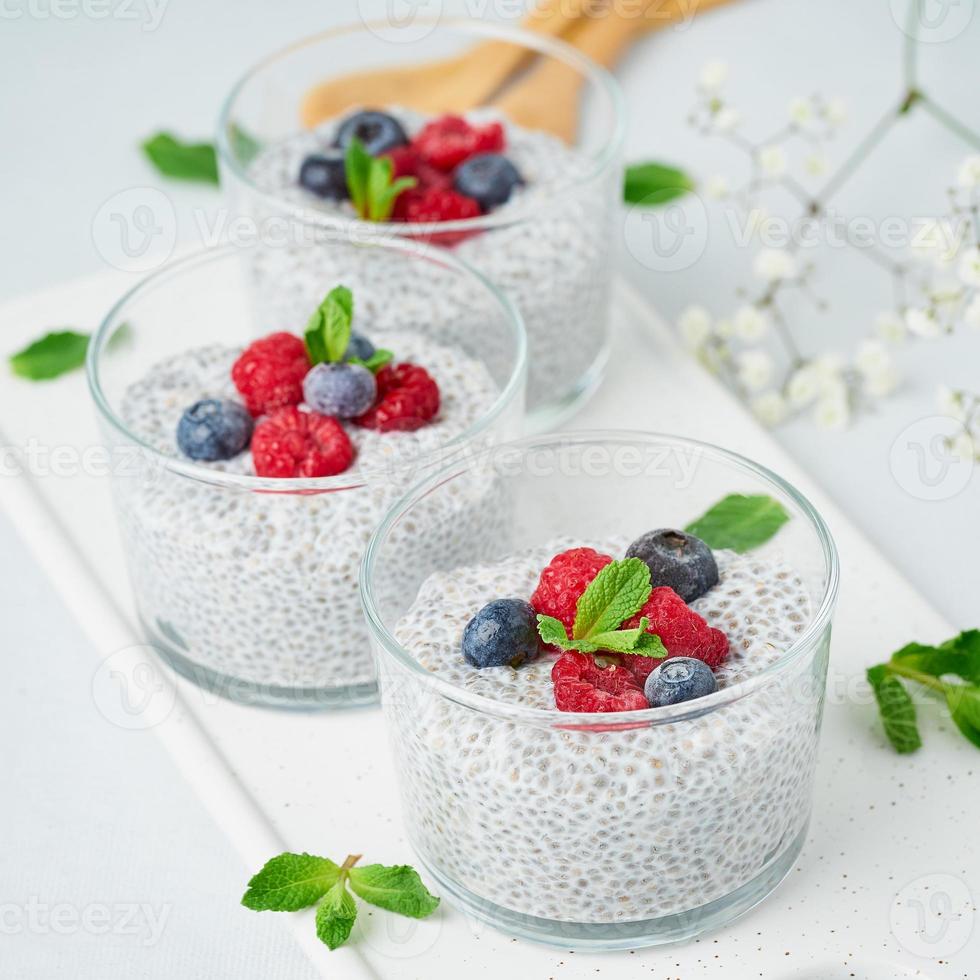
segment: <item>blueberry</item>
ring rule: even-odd
[[[462,638],[462,653],[467,662],[478,669],[508,665],[516,667],[536,656],[539,649],[539,640],[536,615],[532,607],[525,601],[513,598],[492,600],[478,612],[465,627]]]
[[[626,557],[639,557],[650,567],[652,587],[669,586],[686,602],[692,602],[718,583],[719,578],[717,566],[711,549],[699,538],[679,530],[669,529],[659,529],[645,534],[632,543],[626,553]]]
[[[373,373],[362,366],[344,363],[319,363],[305,376],[303,387],[305,403],[319,413],[344,419],[353,418],[367,411],[373,404],[377,395],[377,385]]]
[[[299,175],[299,185],[322,199],[343,200],[349,196],[343,155],[337,151],[331,151],[326,154],[313,154],[306,157],[302,163]]]
[[[353,357],[363,361],[367,361],[375,352],[375,347],[364,335],[352,332],[348,346],[343,356],[343,360],[349,360]]]
[[[490,153],[475,155],[459,166],[454,176],[454,187],[460,193],[476,200],[484,211],[503,204],[509,199],[514,188],[524,183],[522,176],[513,164],[505,156]]]
[[[645,683],[644,694],[652,707],[666,706],[707,696],[716,690],[716,680],[710,667],[702,661],[686,657],[668,658],[651,672]]]
[[[205,399],[196,403],[184,411],[177,428],[177,441],[180,451],[190,459],[204,461],[228,460],[239,454],[249,445],[254,425],[252,417],[243,405],[232,401]]]
[[[334,141],[334,145],[344,151],[355,137],[360,140],[369,154],[376,156],[394,148],[408,143],[408,138],[400,122],[388,114],[376,111],[362,111],[351,116],[342,123],[337,131]]]

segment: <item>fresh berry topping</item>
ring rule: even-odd
[[[420,428],[433,419],[439,411],[440,395],[437,383],[423,368],[409,363],[386,365],[376,375],[378,399],[373,407],[353,420],[355,424],[382,432],[395,431],[412,431]]]
[[[242,452],[248,445],[253,432],[253,419],[245,408],[236,402],[206,398],[196,403],[184,411],[177,428],[177,443],[180,451],[191,460],[214,461],[230,459]]]
[[[342,200],[348,198],[348,190],[344,157],[339,151],[332,151],[328,154],[314,154],[304,158],[299,175],[299,184],[310,192],[323,199]]]
[[[678,657],[663,661],[647,677],[644,687],[644,693],[651,706],[660,707],[703,697],[715,691],[717,686],[715,678],[710,667],[701,660],[685,657]]]
[[[257,424],[252,441],[252,455],[257,476],[279,478],[332,476],[343,472],[353,463],[354,451],[346,432],[336,419],[289,406],[279,409]]]
[[[357,333],[352,333],[346,350],[343,356],[345,361],[355,358],[366,362],[375,352],[376,349],[374,345],[368,338],[361,334]]]
[[[663,586],[653,589],[647,602],[637,615],[622,625],[624,629],[635,628],[643,615],[649,619],[647,631],[659,636],[670,657],[691,657],[704,662],[712,669],[718,667],[727,657],[729,647],[727,635],[720,630],[710,627],[702,617],[689,607],[673,589]],[[632,671],[639,681],[643,682],[660,661],[634,654],[624,654],[622,661]]]
[[[453,182],[452,176],[437,169],[425,161],[413,146],[401,146],[394,149],[385,154],[393,163],[393,179],[404,177],[414,177],[418,180],[415,190],[425,190],[432,187],[437,187],[443,189],[451,189]]]
[[[560,711],[581,712],[608,712],[638,710],[649,706],[640,686],[635,677],[625,668],[615,665],[600,667],[592,656],[574,651],[567,651],[555,662],[552,673],[556,706]]]
[[[337,131],[334,145],[345,151],[354,138],[359,139],[367,153],[373,156],[377,156],[396,147],[408,143],[408,138],[400,122],[388,114],[376,111],[362,111],[351,116],[342,123]]]
[[[234,384],[243,397],[250,413],[256,417],[284,406],[300,404],[303,396],[302,383],[311,366],[303,340],[289,333],[278,332],[252,343],[233,365],[231,374]]]
[[[409,189],[400,195],[396,209],[396,215],[406,222],[428,223],[469,219],[481,216],[480,206],[476,201],[450,189],[432,187],[423,190]]]
[[[601,554],[591,548],[574,548],[556,555],[542,572],[537,586],[531,598],[531,605],[537,613],[556,618],[562,622],[567,632],[571,635],[579,599],[599,571],[614,560],[610,556]]]
[[[324,363],[316,365],[307,375],[303,383],[304,402],[320,414],[349,419],[364,413],[373,405],[377,395],[377,384],[371,371],[360,365],[344,363]]]
[[[719,581],[718,569],[712,551],[701,539],[682,531],[670,529],[660,529],[646,533],[631,544],[626,553],[627,557],[638,557],[649,566],[651,574],[651,583],[654,587],[669,586],[686,602],[690,603],[704,594]]]
[[[495,153],[503,150],[505,141],[503,128],[498,122],[482,126],[473,126],[460,116],[447,115],[431,121],[423,127],[413,140],[412,145],[423,159],[439,170],[446,172],[452,171],[460,164],[474,155],[482,153]]]
[[[454,175],[454,187],[460,193],[476,200],[484,212],[508,202],[515,187],[524,184],[522,176],[513,164],[505,157],[499,154],[480,154],[472,157],[459,166]]]
[[[482,608],[469,622],[464,630],[462,638],[462,650],[465,661],[478,669],[508,665],[514,668],[536,656],[540,646],[535,612],[528,603],[519,599],[507,598],[492,601]]]

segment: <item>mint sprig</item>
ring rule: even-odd
[[[936,646],[911,643],[897,651],[888,662],[874,666],[867,671],[867,678],[874,692],[886,735],[894,748],[901,753],[915,752],[922,744],[918,729],[914,704],[906,685],[910,680],[942,696],[953,721],[961,733],[976,746],[980,748],[980,630],[968,630]],[[945,679],[956,676],[956,682]]]
[[[578,600],[571,639],[561,620],[541,614],[537,617],[539,635],[543,642],[563,649],[589,653],[604,651],[636,654],[662,660],[668,654],[659,636],[646,632],[650,620],[643,616],[637,627],[624,630],[617,628],[641,610],[652,592],[649,567],[639,558],[629,558],[607,564],[593,579]]]
[[[357,867],[361,855],[349,855],[340,866],[329,859],[305,853],[297,854],[287,852],[273,858],[249,881],[248,888],[241,901],[245,907],[258,911],[296,911],[316,904],[316,929],[318,937],[333,951],[348,940],[357,916],[357,905],[347,886],[362,900],[383,909],[417,919],[428,917],[439,906],[439,899],[428,892],[416,871],[408,865],[388,866],[377,864]]]
[[[791,517],[780,502],[766,495],[730,494],[713,506],[703,515],[686,526],[685,531],[698,537],[713,549],[730,549],[741,553],[758,547],[773,537]]]
[[[628,203],[646,206],[657,206],[667,203],[692,191],[695,186],[694,181],[678,168],[657,162],[647,162],[626,167],[624,186],[624,200]]]
[[[22,378],[33,381],[53,379],[81,367],[85,361],[90,335],[72,330],[50,332],[9,358],[10,367],[13,373]]]
[[[304,333],[305,343],[311,365],[327,362],[336,363],[342,362],[351,340],[354,309],[354,302],[351,290],[343,285],[339,285],[330,291],[311,316]],[[349,358],[347,362],[360,365],[375,373],[395,357],[390,350],[377,349],[369,359]]]
[[[345,170],[351,201],[361,219],[377,222],[384,222],[390,217],[398,196],[404,191],[416,186],[418,180],[412,176],[393,179],[393,162],[388,157],[373,157],[365,148],[362,142],[355,137],[348,146],[345,155]]]
[[[214,146],[209,143],[186,143],[168,132],[160,132],[144,141],[141,145],[146,156],[161,174],[172,178],[218,184],[219,180],[217,161]]]

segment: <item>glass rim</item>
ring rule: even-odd
[[[593,182],[603,175],[616,159],[625,140],[626,128],[625,97],[619,84],[611,73],[565,41],[518,27],[466,18],[436,18],[416,19],[411,26],[432,24],[432,31],[451,29],[523,45],[573,66],[598,89],[606,94],[612,108],[613,124],[611,136],[590,158],[592,164],[586,174],[569,180],[542,197],[537,203],[509,214],[498,212],[471,218],[432,222],[373,222],[340,214],[331,214],[313,206],[290,201],[280,194],[260,188],[241,164],[231,145],[230,133],[233,109],[244,88],[262,71],[281,59],[313,45],[349,34],[378,30],[395,31],[400,29],[384,21],[366,21],[351,23],[310,35],[281,48],[257,62],[237,80],[226,97],[219,112],[215,144],[219,160],[255,195],[278,211],[306,224],[328,229],[345,228],[360,236],[410,237],[492,229],[523,223],[536,212],[550,206],[570,191]]]
[[[201,463],[168,455],[135,434],[110,404],[102,385],[101,361],[112,333],[119,323],[125,323],[125,312],[131,303],[169,281],[209,263],[224,260],[243,251],[238,245],[227,244],[196,249],[168,262],[127,289],[103,317],[87,348],[85,370],[89,392],[101,417],[119,434],[170,472],[199,482],[233,489],[277,493],[349,491],[369,485],[371,472],[357,466],[344,473],[327,477],[272,478],[233,473],[211,469]],[[512,300],[474,267],[439,248],[404,241],[390,242],[374,241],[355,244],[401,251],[416,258],[431,259],[478,283],[503,314],[515,345],[515,363],[507,381],[486,413],[467,429],[431,450],[402,461],[393,461],[388,464],[391,473],[439,460],[444,453],[459,449],[480,435],[497,419],[527,382],[527,335],[522,315]],[[348,241],[347,236],[337,235],[338,240]]]
[[[362,558],[359,576],[360,597],[369,629],[382,650],[426,686],[448,700],[475,711],[504,720],[558,729],[603,731],[657,726],[700,717],[737,701],[771,683],[817,644],[819,638],[830,624],[837,601],[840,574],[838,550],[826,522],[806,496],[772,470],[744,456],[708,442],[670,434],[638,430],[608,429],[579,431],[524,438],[493,447],[467,459],[453,461],[406,491],[389,509],[372,534]],[[672,445],[701,453],[730,464],[777,489],[798,508],[816,534],[825,561],[826,583],[821,601],[801,634],[793,641],[779,659],[752,676],[697,700],[671,706],[607,713],[567,712],[504,702],[465,690],[427,670],[398,642],[380,615],[372,588],[374,570],[380,548],[396,523],[422,498],[463,471],[502,452],[594,444],[634,444],[638,442]]]

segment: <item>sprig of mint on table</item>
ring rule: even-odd
[[[351,341],[353,317],[353,294],[347,286],[339,285],[331,290],[314,312],[307,324],[304,335],[306,348],[312,365],[323,363],[341,363]],[[360,365],[375,373],[392,360],[394,355],[390,350],[378,349],[366,360],[354,357],[348,358],[348,363]]]
[[[702,540],[713,549],[730,549],[741,553],[760,546],[776,534],[791,517],[780,502],[766,495],[748,495],[735,493],[728,495],[713,506],[704,514],[687,525],[684,530]]]
[[[867,669],[867,677],[875,696],[886,736],[897,752],[904,754],[916,751],[922,744],[918,728],[915,705],[906,685],[909,680],[942,696],[955,725],[968,740],[980,749],[980,629],[963,632],[936,647],[912,642],[894,653],[889,661]]]
[[[418,183],[415,177],[393,178],[394,170],[392,160],[386,157],[375,157],[368,153],[361,141],[355,137],[350,142],[345,153],[345,170],[351,202],[361,219],[377,222],[384,222],[390,217],[398,196],[405,190],[415,187]]]
[[[26,380],[35,381],[51,380],[82,367],[85,362],[88,346],[92,336],[88,333],[66,328],[50,332],[9,357],[9,363],[12,373]],[[113,348],[129,336],[128,324],[121,324],[109,340],[108,347]]]
[[[695,185],[692,179],[677,167],[655,162],[649,162],[628,166],[625,173],[624,190],[625,203],[654,207],[665,204],[692,191]]]
[[[203,182],[217,185],[219,181],[216,153],[212,144],[204,142],[198,143],[188,143],[168,132],[159,132],[141,143],[141,148],[149,160],[163,175],[178,179]]]
[[[318,938],[333,951],[349,939],[357,914],[357,905],[348,888],[363,901],[392,912],[418,919],[428,917],[439,906],[439,899],[428,892],[416,871],[409,865],[387,866],[379,864],[356,866],[362,855],[349,855],[341,866],[329,859],[305,853],[298,854],[286,852],[269,860],[251,880],[241,901],[243,906],[256,911],[297,911],[316,904],[316,930]]]

